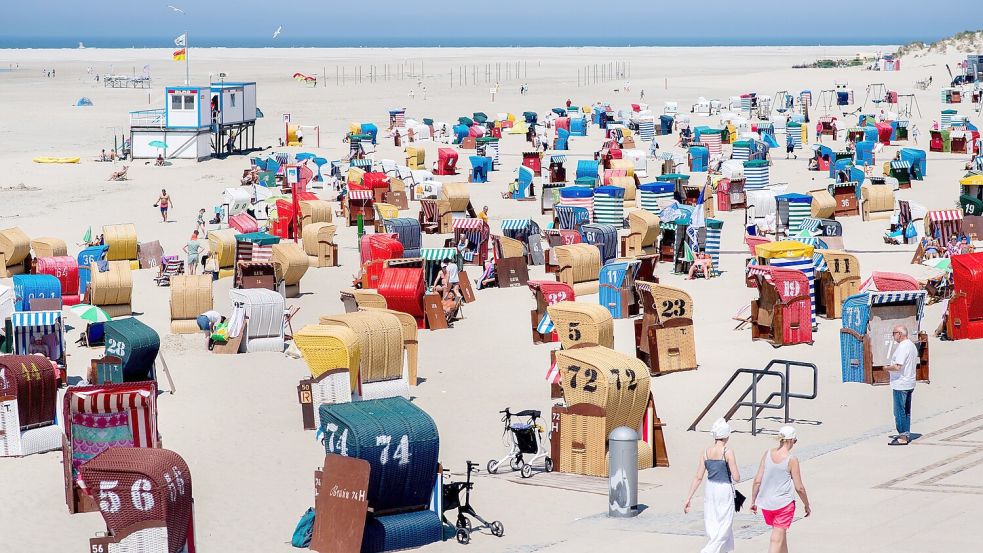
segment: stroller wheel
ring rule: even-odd
[[[524,478],[530,478],[532,475],[532,466],[528,464],[524,464],[521,468],[521,477]]]
[[[522,467],[523,463],[521,459],[521,455],[510,459],[510,468],[514,471],[519,471]]]
[[[502,537],[504,534],[504,528],[503,524],[499,521],[495,521],[491,523],[490,528],[493,535],[497,537]]]
[[[554,467],[552,459],[550,457],[546,457],[544,467],[546,472],[552,472]]]
[[[461,544],[468,544],[470,541],[470,533],[467,529],[461,528],[457,530],[456,537],[457,542]]]
[[[497,473],[498,465],[497,466],[497,461],[493,459],[494,460],[489,460],[486,466],[487,471],[489,474],[493,474]]]

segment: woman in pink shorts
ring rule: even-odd
[[[779,447],[766,451],[762,458],[754,481],[751,502],[751,510],[756,513],[760,505],[765,522],[772,527],[769,553],[787,553],[788,549],[786,533],[794,518],[796,505],[793,490],[803,502],[806,517],[810,516],[811,510],[806,490],[801,477],[799,461],[789,453],[797,441],[795,428],[783,425],[779,432]]]

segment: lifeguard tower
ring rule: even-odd
[[[254,129],[257,112],[255,83],[225,82],[202,86],[175,86],[165,88],[165,105],[163,109],[145,110],[130,112],[130,144],[133,159],[152,159],[162,154],[166,159],[191,159],[200,161],[227,152],[227,145],[232,142],[236,151],[246,151],[255,147],[255,136]]]

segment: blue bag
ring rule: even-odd
[[[292,546],[299,548],[308,548],[311,543],[315,518],[315,511],[312,506],[303,514],[294,531],[291,542]]]

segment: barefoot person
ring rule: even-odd
[[[155,207],[159,207],[161,214],[163,222],[168,222],[168,212],[169,208],[172,204],[171,198],[166,191],[166,189],[162,189],[159,197],[157,201],[154,205]]]
[[[797,441],[795,428],[784,425],[779,432],[779,447],[766,451],[761,460],[753,485],[751,511],[757,513],[759,505],[765,522],[773,528],[768,553],[788,553],[787,531],[793,521],[796,505],[794,491],[803,502],[805,517],[811,516],[811,509],[806,490],[801,478],[799,461],[789,453]]]
[[[898,324],[893,330],[893,338],[896,345],[891,355],[891,364],[886,367],[889,374],[891,388],[893,396],[893,406],[897,434],[888,445],[908,445],[909,440],[912,393],[915,387],[916,369],[919,357],[916,345],[909,339],[907,327]]]
[[[693,496],[706,474],[707,481],[704,487],[704,519],[708,542],[700,553],[728,553],[734,551],[733,521],[735,510],[735,493],[733,485],[741,479],[735,455],[726,447],[731,430],[729,424],[723,419],[718,419],[711,428],[711,434],[714,439],[714,444],[702,452],[696,475],[691,485],[687,499],[684,505],[684,513],[689,513]]]
[[[200,256],[201,245],[199,242],[199,234],[197,230],[192,233],[191,238],[184,247],[183,250],[187,255],[187,264],[188,274],[192,275],[196,274]]]

